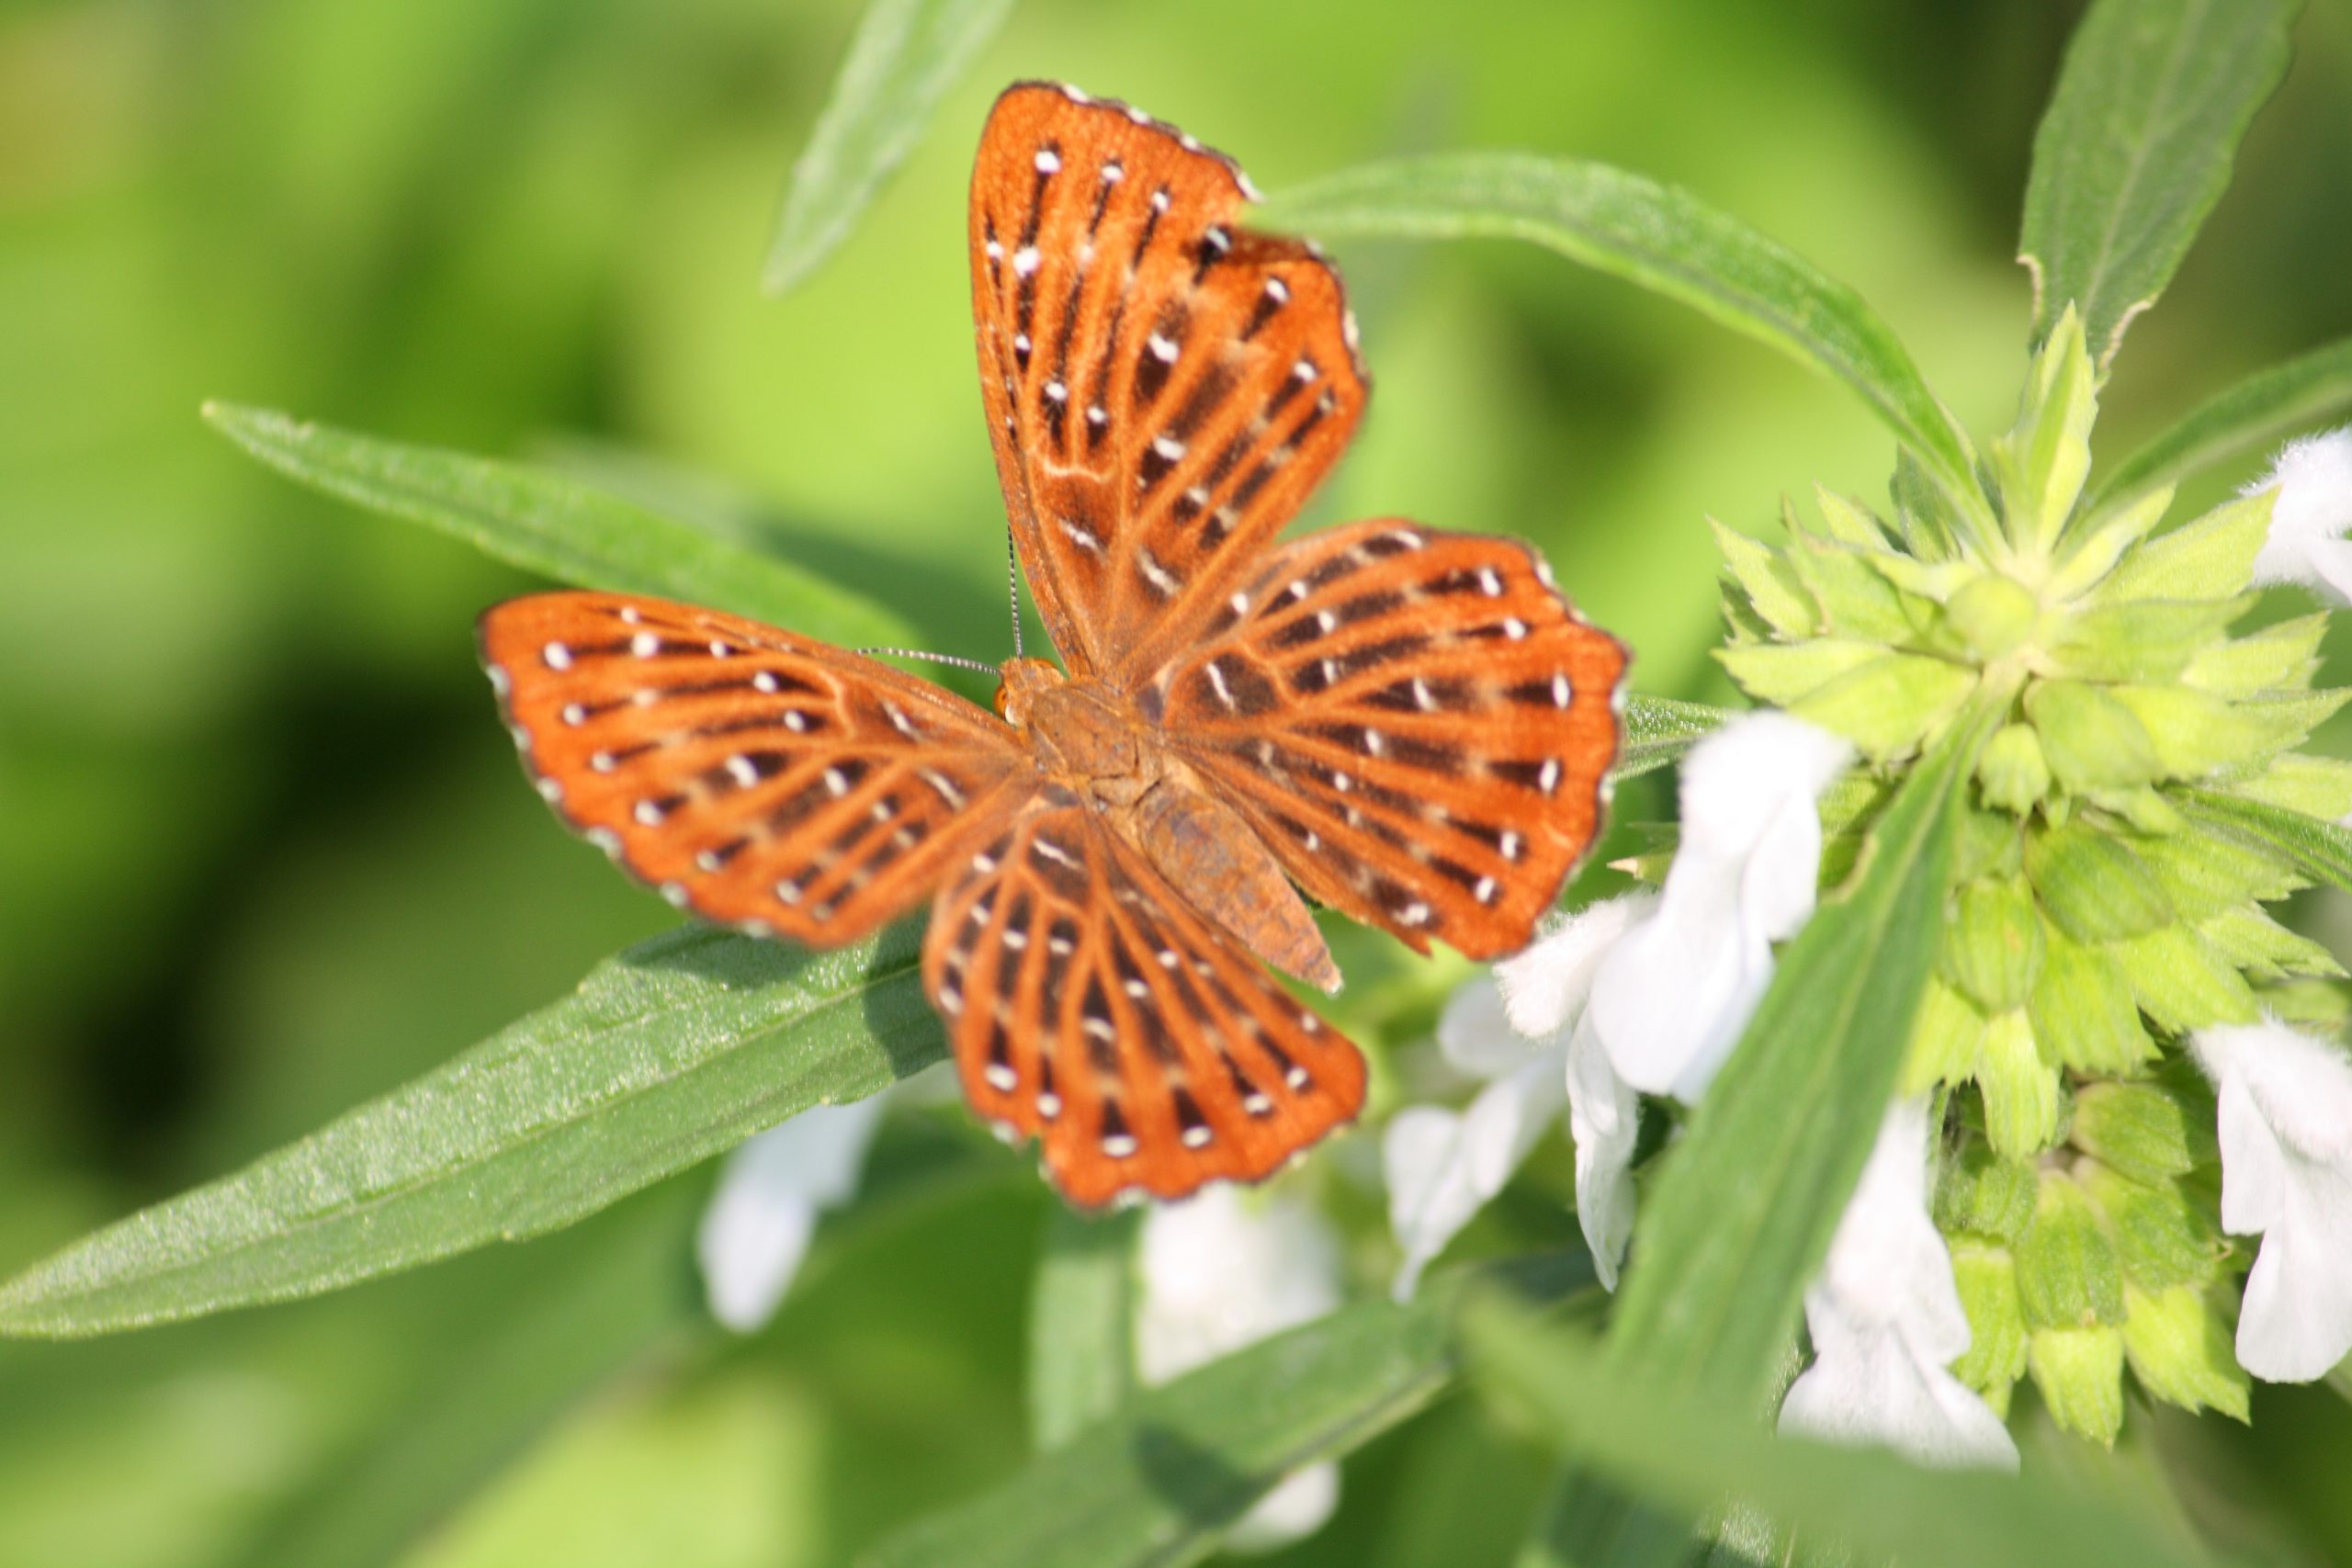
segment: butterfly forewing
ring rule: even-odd
[[[1096,1206],[1128,1190],[1177,1198],[1213,1179],[1259,1179],[1360,1109],[1364,1066],[1354,1047],[1273,982],[1261,966],[1190,909],[1157,872],[1069,791],[1049,784],[994,836],[975,843],[936,903],[924,955],[925,982],[949,1032],[967,1099],[978,1113],[1021,1134],[1041,1134],[1048,1170],[1071,1201]]]
[[[1623,648],[1576,616],[1526,545],[1379,521],[1324,532],[1267,555],[1224,604],[1202,643],[1160,675],[1152,692],[1170,739],[1260,831],[1308,895],[1424,950],[1434,936],[1479,959],[1518,951],[1596,836],[1616,742]]]
[[[1238,225],[1248,184],[1231,162],[1130,108],[1046,85],[1021,85],[1001,96],[986,129],[972,183],[970,246],[981,386],[1014,534],[1045,622],[1071,670],[1130,687],[1176,651],[1300,505],[1346,446],[1367,393],[1337,275],[1301,242],[1250,233]]]
[[[712,610],[610,593],[559,592],[508,601],[482,617],[481,648],[526,758],[544,794],[568,821],[673,902],[709,918],[826,946],[850,941],[913,906],[935,886],[963,827],[1006,809],[1002,796],[1035,773],[1011,729],[993,716],[934,686],[854,655]]]

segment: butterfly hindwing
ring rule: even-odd
[[[1304,243],[1247,231],[1238,220],[1251,192],[1231,162],[1136,111],[1057,86],[1024,83],[1000,97],[985,131],[972,182],[970,247],[981,386],[1012,526],[1042,616],[1070,669],[1127,688],[1174,653],[1293,514],[1346,446],[1368,392],[1337,274]]]
[[[524,755],[544,795],[568,822],[675,903],[707,918],[822,946],[849,942],[915,906],[937,883],[961,826],[1001,808],[1001,794],[1035,773],[1009,726],[950,693],[864,658],[720,612],[610,592],[556,592],[507,601],[481,618],[481,647]]]
[[[1356,919],[1385,928],[1421,952],[1433,936],[1478,959],[1519,950],[1596,836],[1617,744],[1619,690],[1627,658],[1620,644],[1575,615],[1528,545],[1377,521],[1318,533],[1264,557],[1194,649],[1162,673],[1149,696],[1173,742],[1263,836],[1306,893]]]
[[[1046,1165],[1057,1185],[1073,1202],[1098,1206],[1128,1190],[1177,1198],[1213,1179],[1260,1179],[1359,1111],[1364,1089],[1364,1063],[1351,1043],[1294,998],[1229,938],[1193,913],[1151,866],[1069,791],[1046,785],[994,837],[977,840],[936,900],[924,953],[924,982],[948,1029],[967,1100],[977,1113],[1022,1135],[1041,1134]]]

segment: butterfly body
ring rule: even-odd
[[[998,703],[1001,713],[1031,741],[1042,773],[1098,810],[1107,828],[1157,867],[1181,895],[1267,962],[1328,991],[1337,991],[1341,978],[1310,915],[1274,857],[1238,812],[1216,798],[1212,788],[1125,694],[1091,677],[1070,680],[1046,660],[1009,660]]]
[[[1357,1113],[1365,1089],[1363,1057],[1261,966],[1334,990],[1340,978],[1306,900],[1384,929],[1422,953],[1434,937],[1481,959],[1521,948],[1596,835],[1616,746],[1624,650],[1576,615],[1528,546],[1384,520],[1274,540],[1344,448],[1368,393],[1338,276],[1309,244],[1238,226],[1250,186],[1231,162],[1130,107],[1046,84],[1019,84],[997,101],[974,170],[969,235],[981,387],[1014,543],[1062,661],[1008,661],[993,714],[885,664],[718,611],[609,592],[540,594],[495,606],[481,621],[482,656],[539,790],[571,825],[678,906],[758,935],[836,946],[931,900],[922,971],[974,1111],[1012,1137],[1038,1137],[1055,1185],[1081,1205],[1265,1177]]]

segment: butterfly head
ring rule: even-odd
[[[1050,660],[1017,657],[1005,662],[1001,669],[1001,681],[992,701],[996,714],[1016,728],[1027,728],[1040,694],[1067,683],[1067,675]]]

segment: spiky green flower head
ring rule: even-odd
[[[2234,501],[2165,530],[2169,489],[2084,504],[2098,383],[2071,311],[2035,357],[2017,425],[1990,446],[1984,519],[1944,508],[1907,468],[1897,470],[1892,519],[1824,490],[1816,524],[1786,508],[1787,542],[1774,547],[1716,526],[1727,563],[1725,667],[1748,694],[1849,738],[1868,763],[1824,805],[1826,877],[1850,863],[1876,801],[1962,716],[1997,707],[1998,723],[1978,757],[1938,968],[1910,1043],[1904,1091],[1945,1090],[1948,1156],[1938,1200],[1975,1340],[1957,1371],[2002,1410],[2017,1380],[2030,1371],[2059,1421],[2108,1442],[2120,1425],[2123,1366],[2156,1398],[2245,1416],[2247,1382],[2231,1352],[2232,1279],[2247,1262],[2220,1234],[2213,1147],[2211,1098],[2177,1048],[2191,1030],[2274,1013],[2341,1021],[2331,955],[2277,923],[2262,907],[2307,884],[2283,851],[2233,828],[2231,804],[2259,803],[2333,820],[2352,810],[2352,767],[2296,750],[2352,693],[2312,689],[2324,615],[2232,632],[2254,604],[2253,567],[2268,528],[2273,491]]]

